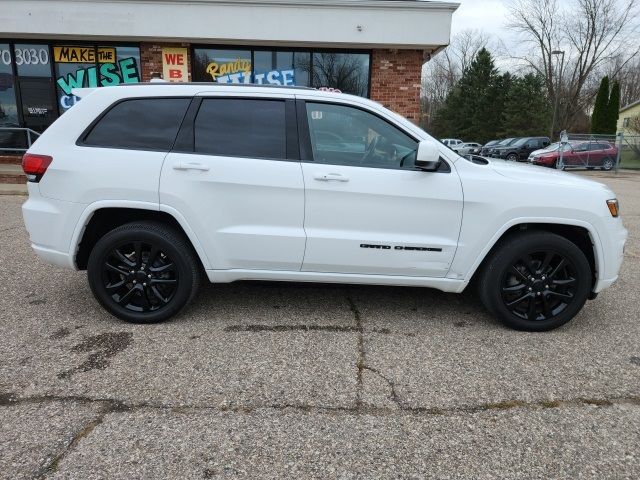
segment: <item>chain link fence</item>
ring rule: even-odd
[[[556,167],[563,169],[584,168],[588,169],[617,170],[620,160],[620,148],[618,136],[614,135],[584,134],[578,134],[567,132],[561,133],[560,150],[560,154]]]
[[[620,159],[619,168],[640,170],[640,135],[630,135],[621,133],[619,142],[620,147]]]
[[[561,136],[560,151],[557,168],[568,169],[576,168],[599,169],[607,171],[622,168],[640,169],[640,135],[626,135],[622,133],[614,135],[586,134],[579,134],[563,132]]]

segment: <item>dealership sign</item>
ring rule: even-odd
[[[249,84],[253,83],[258,84],[285,85],[295,85],[295,72],[293,69],[279,70],[272,70],[267,72],[252,74],[252,65],[250,60],[239,59],[229,62],[210,62],[206,68],[206,73],[209,74],[214,82],[226,84]]]

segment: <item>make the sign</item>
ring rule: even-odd
[[[188,82],[188,77],[187,52],[187,48],[162,48],[163,79],[170,82]]]

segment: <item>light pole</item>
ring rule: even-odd
[[[553,136],[556,119],[557,112],[558,108],[560,83],[561,81],[565,53],[563,50],[553,50],[550,55],[561,55],[561,59],[559,72],[556,78],[555,99],[550,135],[550,139],[553,140]]]

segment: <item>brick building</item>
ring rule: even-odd
[[[185,81],[298,85],[332,89],[372,98],[414,121],[418,121],[422,64],[449,42],[451,17],[458,4],[445,2],[413,0],[306,0],[295,2],[280,0],[45,0],[3,0],[0,15],[0,127],[22,127],[41,132],[78,100],[71,91],[76,87],[94,87],[149,81],[155,76],[170,81]],[[19,135],[0,130],[0,149],[21,142]]]

